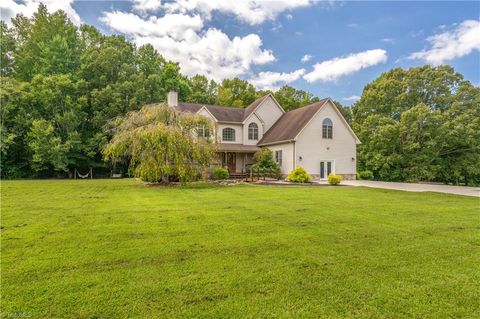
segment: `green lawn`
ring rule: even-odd
[[[14,313],[39,318],[173,318],[326,318],[330,317],[387,318],[480,318],[480,201],[476,198],[432,193],[411,193],[376,189],[345,187],[210,186],[200,185],[183,188],[146,187],[133,180],[84,180],[80,181],[2,181],[1,290],[3,316]]]

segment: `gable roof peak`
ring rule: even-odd
[[[285,113],[285,111],[275,98],[272,93],[271,94],[270,92],[265,95],[257,99],[253,102],[246,108],[245,109],[243,120],[244,122],[262,103],[269,97],[274,101],[277,106],[281,109],[282,113]]]

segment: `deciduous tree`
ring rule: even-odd
[[[127,115],[112,122],[113,137],[104,150],[105,159],[114,161],[124,157],[129,157],[131,170],[135,176],[146,182],[166,182],[173,181],[188,182],[196,179],[210,167],[215,158],[215,140],[198,137],[196,131],[200,125],[214,131],[213,123],[204,117],[187,113],[181,113],[164,105],[154,105],[144,107],[138,111],[131,111]]]
[[[479,184],[480,180],[480,102],[480,89],[474,86],[448,66],[431,67],[425,66],[407,70],[395,69],[385,73],[365,87],[361,99],[353,106],[353,127],[362,142],[358,149],[359,153],[359,170],[367,169],[373,171],[377,178],[388,180],[430,180],[447,182]]]

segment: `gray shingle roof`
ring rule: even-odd
[[[329,99],[326,98],[309,105],[284,113],[276,123],[266,132],[261,140],[256,145],[266,145],[283,141],[289,141],[294,139],[313,116],[325,103]]]
[[[267,94],[251,103],[247,108],[227,107],[223,106],[203,104],[191,103],[185,103],[181,102],[175,107],[178,111],[194,113],[198,112],[201,108],[205,106],[212,115],[220,122],[235,122],[242,123],[256,108],[265,98],[270,95]]]
[[[180,102],[176,108],[178,110],[184,112],[189,112],[194,113],[198,112],[201,108],[205,106],[210,113],[220,122],[236,122],[241,123],[243,120],[244,108],[228,107],[213,105],[202,104],[190,103],[186,103]]]
[[[218,147],[219,152],[220,151],[229,151],[248,152],[252,152],[252,153],[256,152],[261,149],[260,148],[260,147],[253,145],[233,144],[235,143],[230,144],[224,143],[220,143]]]

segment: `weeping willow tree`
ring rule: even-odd
[[[215,159],[216,144],[213,138],[205,138],[205,132],[214,132],[214,123],[202,116],[179,112],[167,106],[158,104],[146,106],[138,111],[129,112],[123,117],[113,120],[110,124],[110,128],[113,137],[103,150],[105,160],[110,160],[114,162],[127,157],[130,162],[130,169],[134,176],[146,182],[169,182],[173,181],[188,182],[199,178],[211,165]]]

